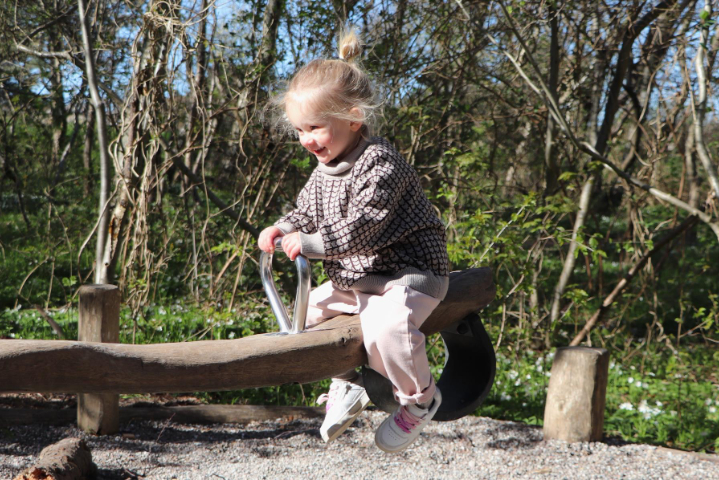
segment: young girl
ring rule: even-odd
[[[377,446],[388,453],[401,451],[414,441],[435,414],[442,400],[431,375],[425,350],[425,337],[418,329],[444,297],[448,287],[448,261],[444,227],[423,192],[416,172],[384,138],[369,137],[371,120],[378,105],[369,77],[354,61],[361,51],[359,40],[352,31],[340,38],[340,59],[314,60],[297,72],[278,101],[301,144],[316,157],[318,164],[297,199],[297,207],[261,233],[258,242],[262,251],[273,252],[275,238],[282,236],[282,248],[293,261],[298,254],[321,260],[330,281],[311,291],[307,320],[308,328],[339,314],[359,314],[370,367],[389,379],[401,406],[379,426],[375,436]],[[318,403],[327,402],[325,419],[320,434],[326,442],[332,441],[351,425],[370,401],[357,372],[353,370],[332,380],[329,393],[321,396]]]

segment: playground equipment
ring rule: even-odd
[[[367,363],[358,316],[340,315],[302,333],[289,334],[296,326],[285,323],[287,334],[260,334],[234,340],[216,340],[146,345],[57,340],[0,340],[0,393],[79,393],[100,394],[217,391],[311,382],[331,377]],[[420,328],[427,335],[440,331],[448,347],[449,358],[439,383],[446,406],[438,418],[447,420],[467,414],[487,395],[494,376],[494,353],[483,329],[474,315],[494,299],[495,289],[490,268],[478,268],[451,273],[448,294]],[[96,322],[88,329],[99,332],[111,325],[119,325],[118,313],[105,308],[108,294],[118,295],[115,286],[86,285],[80,288],[79,296],[81,321]],[[368,392],[379,408],[391,409],[392,396],[387,394],[387,382],[365,370]]]
[[[478,316],[473,312],[457,322],[439,331],[445,345],[446,361],[440,378],[437,384],[443,395],[443,403],[433,419],[439,421],[445,421],[457,419],[474,411],[488,395],[492,385],[496,369],[496,357],[491,341]],[[300,254],[295,259],[298,275],[298,280],[293,319],[289,321],[287,313],[274,284],[271,268],[273,254],[262,252],[260,262],[260,269],[263,286],[282,333],[297,334],[304,331],[310,291],[310,277],[311,271],[308,259]],[[386,412],[394,412],[398,406],[394,396],[391,381],[366,366],[362,366],[362,373],[365,387],[373,403]],[[281,238],[276,238],[275,249],[282,251]]]

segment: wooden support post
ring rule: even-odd
[[[583,347],[558,347],[553,363],[545,407],[543,432],[545,440],[556,439],[572,442],[601,441],[603,434],[603,424],[609,360],[609,353],[606,349]]]
[[[78,340],[88,342],[119,343],[119,321],[120,293],[118,287],[113,285],[85,285],[80,287],[79,294],[79,321]],[[119,428],[119,395],[114,393],[106,394],[93,394],[79,393],[77,418],[78,428],[90,433],[101,435],[116,433]]]

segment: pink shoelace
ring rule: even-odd
[[[398,427],[408,434],[419,424],[423,417],[418,417],[413,414],[409,412],[406,406],[402,406],[394,416],[394,420]]]
[[[327,402],[326,411],[329,411],[334,403],[337,391],[339,387],[339,382],[332,382],[331,387],[330,385],[329,393],[325,393],[320,395],[317,400],[317,404],[320,405],[323,403]]]

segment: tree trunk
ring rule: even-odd
[[[709,182],[714,191],[714,195],[719,199],[719,177],[717,174],[717,169],[712,160],[704,142],[703,130],[707,107],[707,86],[708,82],[706,69],[704,64],[705,60],[705,52],[709,44],[708,40],[709,30],[709,22],[712,12],[711,5],[711,1],[706,0],[701,13],[707,17],[701,19],[702,25],[699,42],[695,59],[695,66],[697,75],[698,93],[697,99],[692,98],[694,118],[694,132],[696,153],[709,178]]]
[[[85,0],[78,0],[78,12],[80,19],[87,78],[89,91],[95,114],[100,153],[100,174],[101,178],[97,233],[97,239],[95,261],[95,284],[112,283],[111,275],[103,263],[106,240],[108,231],[109,213],[109,197],[111,166],[109,155],[106,127],[104,103],[99,96],[95,71],[95,65],[89,32],[88,22],[85,15],[86,11]]]
[[[83,166],[85,171],[83,177],[83,189],[86,197],[90,197],[93,188],[92,165],[92,151],[94,144],[94,130],[93,126],[94,110],[91,104],[88,103],[86,111],[86,121],[85,125],[86,129],[83,147]]]
[[[550,195],[554,193],[558,186],[558,180],[560,172],[556,157],[555,138],[555,133],[556,127],[551,115],[548,114],[545,144],[545,195]],[[549,9],[551,37],[550,48],[550,60],[548,84],[550,93],[557,102],[557,88],[559,65],[559,46],[558,15],[554,3],[549,3]]]

